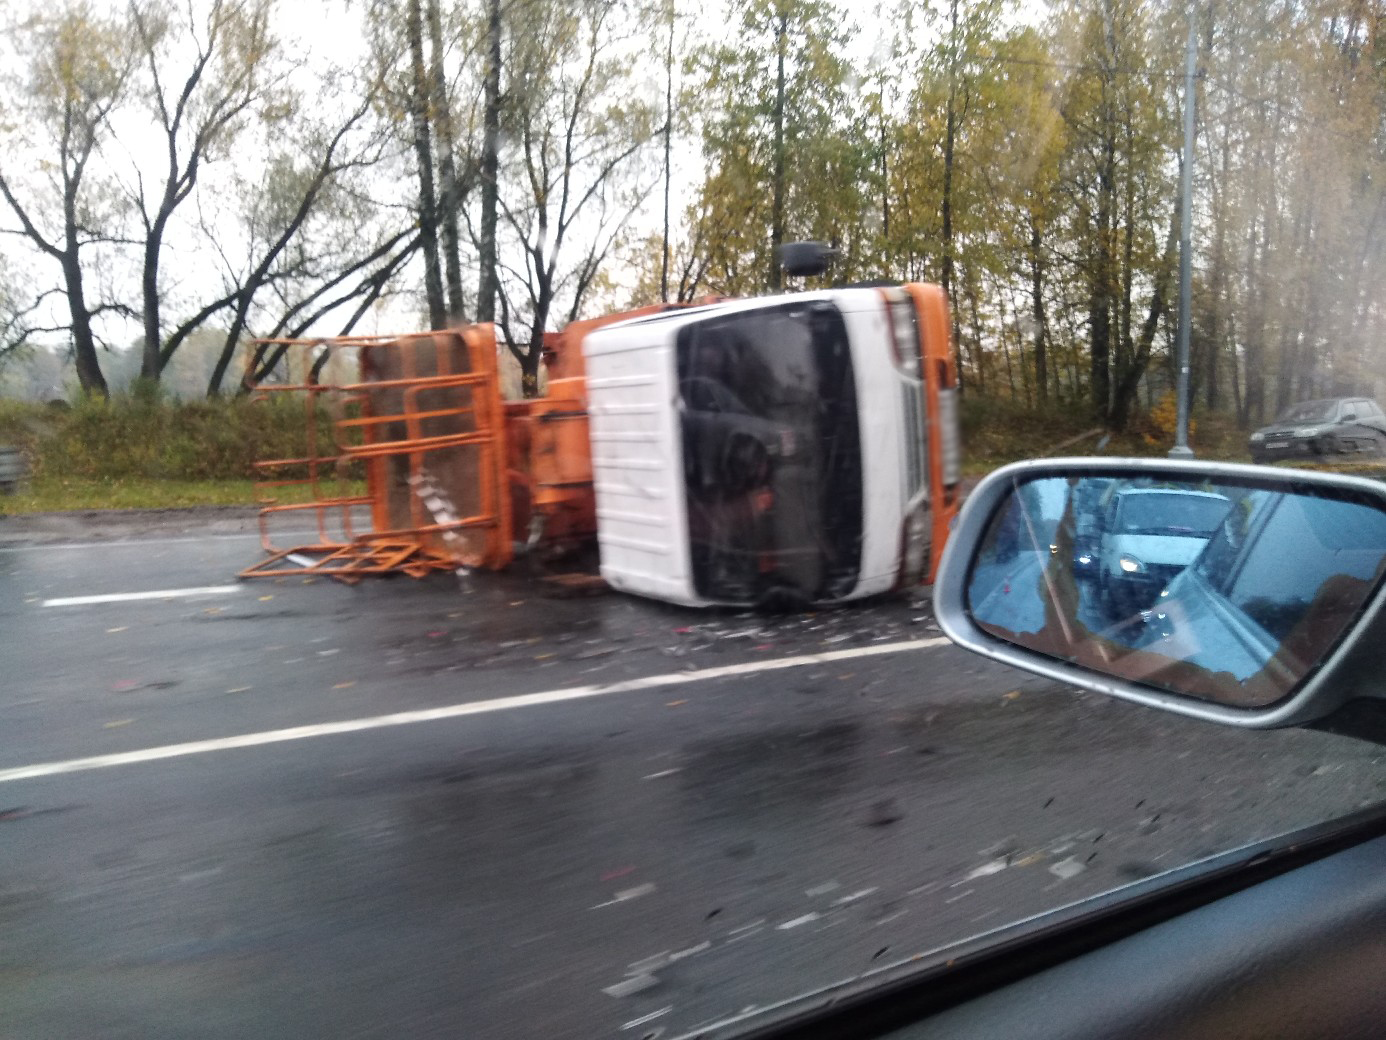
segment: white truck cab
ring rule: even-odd
[[[715,303],[626,320],[597,329],[583,339],[601,574],[616,589],[694,606],[750,606],[826,604],[862,598],[929,578],[956,505],[960,473],[954,373],[943,294],[934,286],[854,287]]]

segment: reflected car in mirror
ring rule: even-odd
[[[940,624],[955,641],[979,652],[1093,689],[1242,725],[1283,725],[1328,713],[1359,683],[1325,684],[1328,676],[1363,649],[1359,643],[1381,612],[1381,585],[1386,566],[1386,486],[1361,479],[1203,463],[1069,459],[1009,466],[982,481],[966,505],[934,591]]]

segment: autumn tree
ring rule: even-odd
[[[111,115],[126,99],[134,63],[127,26],[121,17],[105,15],[86,2],[70,2],[44,15],[33,15],[6,35],[0,126],[5,130],[5,147],[0,154],[0,194],[6,205],[5,235],[22,241],[59,270],[52,294],[62,295],[65,322],[39,331],[60,331],[70,335],[78,378],[85,393],[105,396],[107,388],[98,357],[98,321],[105,314],[130,310],[99,281],[93,286],[92,270],[104,271],[123,241],[120,199],[101,162],[101,150],[112,141]]]
[[[1177,96],[1166,90],[1172,78],[1159,73],[1177,67],[1177,50],[1160,55],[1158,41],[1179,39],[1154,24],[1150,7],[1135,0],[1076,0],[1059,14],[1060,38],[1070,42],[1060,56],[1069,68],[1060,105],[1069,142],[1060,167],[1075,269],[1084,286],[1089,360],[1089,388],[1094,412],[1119,430],[1126,424],[1148,365],[1159,325],[1170,302],[1170,281],[1176,260],[1177,222],[1172,200],[1179,145]]]
[[[130,189],[142,229],[140,292],[143,333],[141,378],[157,381],[172,351],[165,342],[161,269],[167,249],[169,225],[176,211],[192,196],[208,166],[229,156],[246,123],[282,102],[279,92],[286,71],[270,28],[271,0],[215,0],[201,12],[162,0],[135,0],[129,7],[135,45],[144,71],[134,92],[157,129],[159,152],[146,163],[141,148],[128,148],[134,165]]]
[[[237,179],[226,208],[214,210],[213,220],[240,225],[240,249],[217,248],[222,290],[174,333],[185,338],[219,310],[224,327],[220,356],[209,378],[208,393],[218,392],[239,346],[248,334],[266,338],[295,338],[329,320],[336,334],[349,334],[364,314],[382,298],[390,295],[403,269],[417,253],[420,237],[405,200],[380,195],[381,184],[406,163],[393,133],[372,116],[375,97],[370,83],[358,82],[339,69],[340,82],[329,78],[318,95],[298,106],[299,112],[265,135],[265,161]],[[262,378],[283,352],[258,350],[251,380]],[[210,241],[216,228],[206,228]]]
[[[850,36],[838,11],[825,0],[740,0],[731,6],[733,28],[723,43],[705,48],[697,62],[703,86],[697,102],[710,113],[703,126],[703,151],[710,171],[687,215],[702,226],[694,233],[707,255],[704,288],[723,295],[779,288],[781,273],[774,250],[784,241],[807,237],[825,240],[846,254],[836,270],[845,276],[870,263],[863,222],[873,158],[868,136],[853,105],[843,53]]]
[[[498,319],[505,344],[520,364],[525,393],[536,393],[545,329],[576,319],[617,238],[654,186],[654,176],[640,161],[656,136],[658,110],[632,91],[631,60],[643,38],[638,8],[605,0],[535,0],[514,10],[506,35],[508,50],[504,63],[504,127],[512,148],[498,161]]]

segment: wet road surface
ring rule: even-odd
[[[1379,799],[1386,776],[1377,748],[1316,734],[1231,732],[1076,693],[941,645],[928,606],[902,599],[836,612],[774,618],[685,611],[611,594],[562,599],[520,575],[342,584],[298,579],[236,584],[231,575],[257,557],[253,538],[193,534],[120,543],[0,544],[0,1037],[667,1037]],[[178,597],[62,605],[63,599],[191,589]]]

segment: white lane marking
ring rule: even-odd
[[[164,590],[47,599],[42,602],[42,607],[53,607],[76,606],[146,600],[160,600],[232,594],[242,591],[243,585],[223,585]]]
[[[38,543],[4,546],[0,546],[0,554],[14,554],[26,552],[45,552],[57,550],[103,550],[111,548],[121,548],[200,543],[220,541],[261,540],[259,532],[246,532],[230,534],[210,534],[198,536],[161,538],[117,539],[98,541],[58,543]],[[281,543],[301,538],[318,538],[318,532],[314,530],[275,532],[273,537]]]
[[[610,906],[640,898],[653,893],[657,890],[653,883],[647,883],[633,888],[617,892],[613,899],[595,905],[589,908],[593,910]]]
[[[837,899],[833,901],[833,906],[845,906],[862,899],[878,891],[878,887],[871,887],[858,891]]]
[[[669,1005],[648,1014],[625,1023],[621,1027],[622,1030],[627,1030],[641,1026],[646,1024],[672,1012],[673,1006]]]
[[[427,722],[707,681],[715,679],[951,645],[944,636],[715,667],[697,671],[670,673],[599,685],[589,685],[397,713],[153,747],[127,752],[36,764],[0,770],[0,783],[129,765],[165,759]]]

